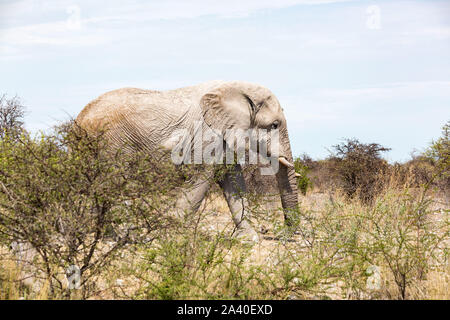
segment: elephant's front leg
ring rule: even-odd
[[[219,184],[222,189],[232,215],[233,220],[236,226],[236,230],[235,233],[236,237],[255,242],[259,240],[257,232],[252,228],[248,221],[249,214],[248,209],[248,204],[243,195],[246,191],[246,187],[241,167],[240,165],[235,165],[233,170],[226,172]]]

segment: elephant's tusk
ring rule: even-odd
[[[283,157],[279,157],[279,162],[283,164],[284,166],[292,168],[295,166],[292,164],[287,160],[285,160],[287,159]]]
[[[297,177],[301,177],[302,175],[296,172],[295,175]]]

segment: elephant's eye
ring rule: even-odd
[[[274,121],[271,125],[271,129],[275,130],[276,129],[279,127],[279,121]]]

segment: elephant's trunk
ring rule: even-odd
[[[279,170],[277,174],[277,180],[280,192],[281,201],[284,212],[285,220],[285,225],[292,225],[292,219],[290,213],[298,208],[298,195],[297,180],[295,170],[291,164],[293,164],[293,160],[287,129],[280,131],[280,145],[284,151],[279,155],[282,157],[280,161],[280,165]]]

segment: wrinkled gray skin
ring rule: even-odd
[[[298,196],[295,172],[290,165],[293,161],[285,118],[281,107],[276,97],[268,89],[256,84],[238,81],[229,82],[219,81],[210,81],[198,85],[167,91],[155,91],[132,88],[124,88],[105,93],[87,105],[77,117],[76,122],[82,127],[91,132],[107,126],[111,143],[117,146],[126,144],[138,149],[151,151],[161,147],[169,151],[177,144],[178,140],[173,138],[173,133],[180,129],[194,130],[195,121],[203,121],[203,125],[224,132],[230,128],[246,130],[252,128],[274,129],[273,124],[277,121],[280,134],[280,167],[276,175],[283,208],[286,212],[298,206]],[[255,241],[259,238],[246,219],[247,213],[246,202],[240,195],[246,188],[241,169],[238,164],[234,171],[227,173],[219,184],[222,189],[236,226],[236,236]],[[185,192],[179,203],[179,207],[191,212],[197,211],[210,186],[210,180],[204,179],[193,183],[191,188]],[[286,223],[290,223],[285,213]]]

